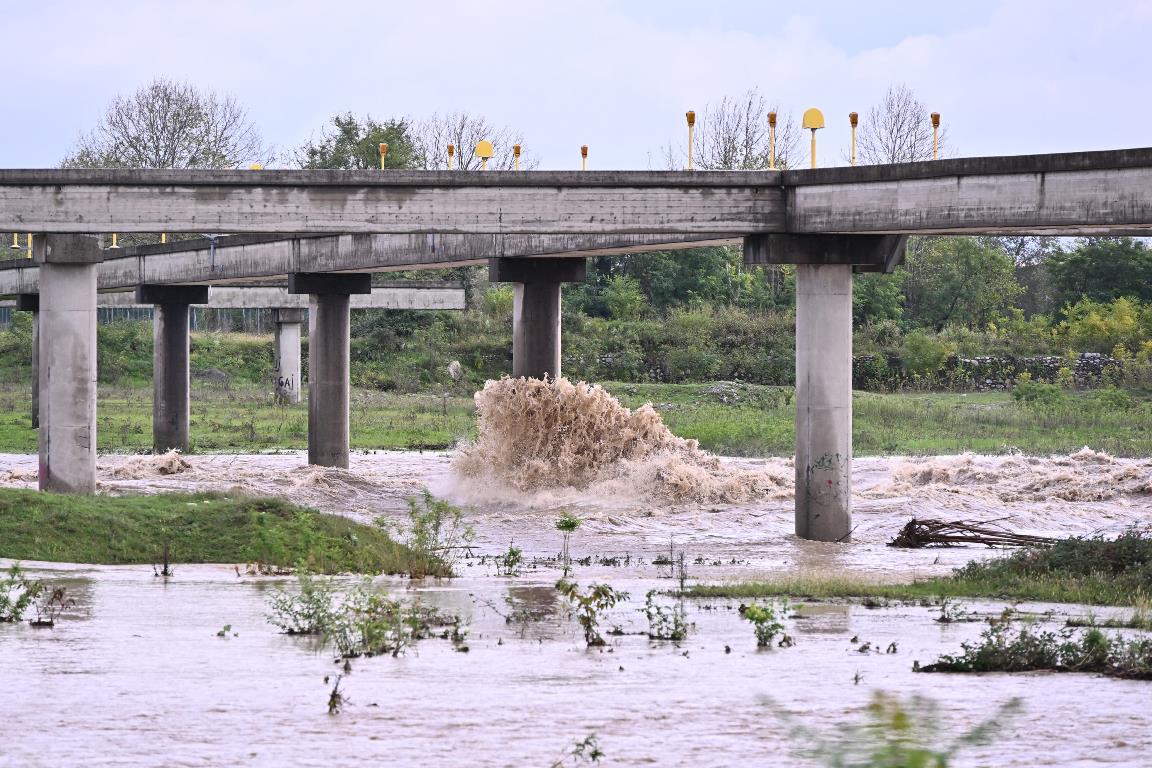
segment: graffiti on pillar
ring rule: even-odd
[[[809,463],[806,468],[805,489],[807,497],[813,501],[826,503],[843,498],[848,492],[848,458],[840,453],[822,455]]]

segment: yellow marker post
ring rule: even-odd
[[[856,164],[856,132],[858,121],[858,114],[855,112],[850,112],[849,117],[851,128],[851,164],[854,168]]]
[[[167,233],[161,233],[161,244],[166,244],[168,241],[168,237]]]
[[[18,237],[18,233],[13,232],[12,235],[12,241],[9,247],[14,250],[19,250],[20,248]]]
[[[514,166],[514,170],[519,171],[520,167],[521,146],[522,145],[518,144],[513,145]]]
[[[385,169],[385,162],[389,147],[388,143],[380,142],[379,147],[380,169],[383,170]]]
[[[494,148],[492,142],[485,140],[481,140],[476,146],[474,153],[476,156],[481,158],[481,170],[486,170],[487,166],[487,162],[494,154]]]
[[[816,149],[816,130],[824,128],[825,126],[824,116],[820,110],[816,108],[810,108],[804,112],[802,123],[802,128],[811,130],[811,168],[817,168]]]
[[[119,249],[120,247],[118,244],[118,234],[112,233],[111,237],[112,239],[112,243],[109,249]]]
[[[686,117],[688,128],[688,171],[694,170],[693,157],[693,133],[696,115],[694,111],[690,110],[686,113]]]
[[[587,158],[588,154],[588,145],[581,145],[581,151],[582,165],[581,170],[586,171]]]
[[[455,151],[455,146],[450,142],[447,146],[447,164],[448,170],[453,170],[453,163]]]
[[[933,160],[938,160],[938,131],[940,123],[940,113],[934,112],[930,115],[933,128]]]
[[[33,237],[32,233],[28,233],[26,238],[27,242],[27,251],[26,258],[30,260],[33,258]]]
[[[775,149],[775,138],[777,119],[777,113],[771,110],[767,116],[769,127],[769,169],[775,170],[776,166]]]

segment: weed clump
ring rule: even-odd
[[[913,695],[906,700],[877,690],[866,708],[863,722],[841,726],[838,733],[830,737],[825,728],[815,729],[793,724],[792,733],[794,739],[803,746],[797,751],[831,768],[947,768],[959,752],[968,747],[988,744],[996,737],[1008,721],[1021,710],[1020,700],[1011,699],[992,716],[948,743],[942,738],[938,704],[928,699]]]
[[[1129,679],[1152,680],[1152,638],[1142,637],[1128,639],[1106,634],[1096,627],[1078,633],[1072,629],[1057,631],[1034,631],[1026,627],[1016,629],[1007,621],[998,621],[984,631],[977,642],[961,644],[961,654],[944,654],[936,663],[924,666],[915,665],[914,670],[922,672],[952,672],[956,673],[1049,671],[1088,672]]]
[[[462,510],[442,499],[438,499],[425,489],[419,497],[408,498],[410,526],[406,543],[411,552],[409,576],[416,580],[429,575],[438,576],[451,576],[462,549],[466,549],[474,537],[474,530],[464,522]]]
[[[686,617],[686,611],[681,601],[672,606],[665,606],[656,602],[657,590],[650,590],[646,595],[645,607],[640,611],[646,616],[649,625],[648,636],[650,640],[657,640],[678,642],[687,638],[689,626]]]
[[[0,623],[12,623],[21,621],[25,612],[35,599],[38,592],[38,583],[27,579],[18,563],[14,563],[10,566],[3,581],[0,581]]]
[[[585,641],[589,647],[602,646],[606,644],[599,632],[599,621],[602,612],[612,608],[618,603],[628,599],[628,593],[615,589],[607,584],[592,584],[583,592],[576,583],[562,578],[556,585],[556,589],[567,599],[572,606],[578,622],[583,630]]]
[[[785,601],[778,604],[774,603],[743,605],[738,609],[740,614],[744,619],[753,623],[758,648],[769,647],[778,635],[782,638],[776,644],[780,647],[791,647],[794,643],[794,639],[786,633],[782,619],[792,607]]]

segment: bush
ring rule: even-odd
[[[942,342],[929,336],[922,331],[916,330],[906,336],[902,353],[902,361],[905,371],[910,375],[923,378],[932,376],[941,370],[949,355],[949,350]]]
[[[1036,408],[1053,408],[1061,404],[1064,399],[1064,392],[1058,385],[1035,382],[1022,376],[1017,380],[1017,384],[1012,391],[1012,396],[1017,403]]]

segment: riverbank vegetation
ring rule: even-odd
[[[799,600],[853,599],[918,601],[957,598],[995,598],[1094,605],[1131,606],[1146,603],[1152,594],[1152,533],[1131,530],[1113,539],[1098,536],[1063,539],[1050,548],[1022,550],[1001,558],[974,561],[947,576],[901,584],[884,583],[853,576],[787,576],[774,579],[714,585],[696,585],[685,591],[689,597],[754,599],[784,596]]]
[[[415,554],[381,529],[277,500],[208,493],[110,497],[104,496],[79,497],[0,488],[0,558],[100,564],[160,564],[167,553],[172,563],[217,563],[252,564],[256,570],[285,569],[303,562],[316,572],[408,573],[419,559],[419,567],[435,575],[447,575],[445,568]]]

